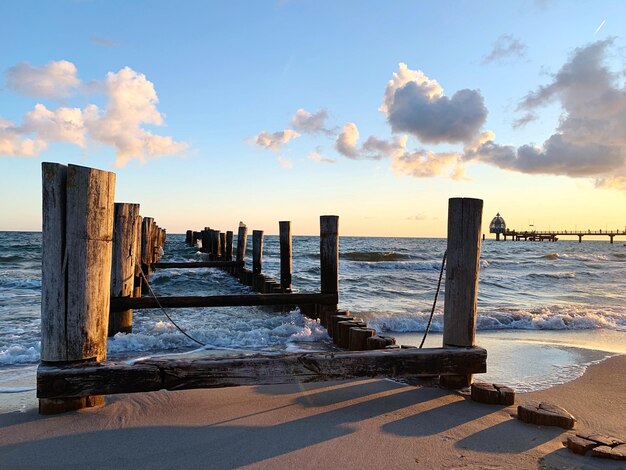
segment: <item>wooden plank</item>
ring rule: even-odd
[[[254,294],[207,296],[183,296],[161,297],[143,297],[139,298],[115,297],[110,299],[111,311],[120,311],[128,309],[137,309],[158,308],[159,303],[165,308],[189,308],[212,307],[239,306],[311,304],[337,304],[337,294],[321,294],[313,293],[311,294]]]
[[[42,289],[41,312],[41,359],[49,361],[62,361],[67,360],[67,348],[65,330],[65,313],[67,273],[65,259],[66,220],[66,190],[67,168],[64,164],[42,163]]]
[[[280,285],[283,292],[290,292],[292,288],[292,240],[291,221],[279,221],[280,263]]]
[[[137,216],[139,212],[139,204],[115,203],[114,208],[114,226],[113,235],[111,285],[110,293],[112,297],[133,296],[135,275],[136,251],[136,234],[141,230],[137,223]],[[114,336],[117,332],[132,332],[132,311],[131,309],[110,316],[109,320],[108,337]]]
[[[481,348],[466,348],[402,349],[350,352],[285,354],[281,355],[264,355],[219,359],[207,357],[197,358],[151,358],[137,361],[133,364],[109,362],[78,367],[56,366],[44,364],[39,366],[37,374],[37,393],[39,398],[76,397],[87,395],[143,392],[163,389],[172,390],[258,385],[304,383],[354,378],[420,376],[486,372],[487,351]]]
[[[153,264],[152,267],[157,269],[176,268],[187,268],[191,269],[198,268],[223,267],[228,267],[237,266],[241,265],[234,261],[209,261],[205,262],[161,262]]]
[[[108,327],[110,291],[115,174],[110,172],[68,164],[67,183],[66,231],[67,274],[67,304],[66,311],[67,361],[80,360],[94,357],[101,362],[106,358],[107,333]]]

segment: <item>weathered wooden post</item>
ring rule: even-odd
[[[247,237],[247,228],[244,224],[240,223],[238,230],[238,235],[236,257],[237,267],[236,274],[242,282],[242,273],[244,268],[246,251]]]
[[[217,260],[219,259],[221,247],[220,246],[220,231],[218,230],[212,230],[211,233],[211,244],[212,258],[213,260]]]
[[[281,292],[286,293],[291,292],[292,284],[292,242],[291,221],[279,221],[279,228],[280,254],[280,280]]]
[[[136,246],[137,232],[140,232],[140,227],[137,223],[137,216],[139,212],[139,204],[115,203],[114,208],[114,222],[112,250],[111,297],[132,297],[134,292],[136,253]],[[132,333],[132,310],[126,310],[117,312],[110,311],[108,334],[109,338],[119,332]]]
[[[480,236],[481,230],[483,201],[479,199],[465,198],[449,198],[447,244],[447,261],[445,287],[443,346],[447,348],[452,347],[471,347],[475,345],[475,333],[477,297],[481,240]],[[472,381],[472,374],[467,375],[456,375],[440,376],[440,384],[445,387],[452,388],[462,388],[470,385]]]
[[[219,232],[219,259],[221,260],[225,259],[226,245],[226,233],[224,232]]]
[[[225,247],[226,245],[225,254],[226,260],[231,261],[233,260],[233,231],[227,231],[226,234],[226,242]]]
[[[133,297],[141,297],[143,280],[141,274],[142,250],[142,221],[143,219],[141,215],[136,215],[136,225],[138,228],[135,234],[136,238],[135,243],[135,253],[136,257],[135,264],[135,276]]]
[[[254,289],[258,291],[262,291],[262,286],[257,281],[262,272],[263,243],[264,232],[261,230],[253,230],[253,236],[252,240],[253,244],[253,258],[252,263],[253,281],[253,285]]]
[[[338,226],[338,216],[320,216],[320,256],[321,278],[321,292],[338,295],[339,249]],[[332,305],[322,305],[319,310],[320,322],[325,326],[330,316],[334,314],[337,309],[337,304]]]
[[[191,230],[187,230],[186,233],[185,241],[186,245],[190,246],[192,245],[193,231]]]
[[[145,277],[142,281],[142,294],[149,294],[149,289],[146,280],[149,281],[151,269],[150,266],[152,262],[152,234],[153,218],[147,217],[142,218],[142,233],[141,256],[141,269]]]
[[[105,360],[110,301],[110,288],[115,174],[109,172],[73,165],[66,166],[53,163],[42,163],[43,197],[42,252],[41,363],[99,361]],[[104,400],[101,395],[79,398],[40,399],[38,411],[42,414],[52,414],[102,404]]]

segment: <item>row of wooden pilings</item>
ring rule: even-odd
[[[485,372],[486,351],[474,346],[475,324],[482,201],[457,197],[450,200],[448,218],[448,262],[444,311],[444,349],[412,350],[321,353],[306,354],[306,358],[290,354],[251,359],[237,358],[216,365],[208,358],[175,361],[169,365],[158,359],[144,360],[136,364],[106,362],[106,350],[111,312],[135,308],[176,307],[209,307],[255,305],[298,305],[325,325],[341,345],[356,349],[369,349],[373,332],[359,324],[350,324],[349,312],[338,311],[338,216],[321,216],[320,223],[321,294],[286,293],[288,284],[282,284],[281,293],[196,297],[137,297],[138,263],[147,277],[151,266],[164,267],[167,263],[156,262],[165,239],[165,232],[155,226],[150,218],[141,218],[142,255],[138,255],[138,205],[120,205],[118,215],[125,222],[126,241],[115,248],[116,256],[125,267],[112,269],[115,234],[114,173],[72,165],[43,163],[42,285],[41,362],[37,375],[37,391],[41,414],[56,413],[101,403],[103,394],[210,386],[224,386],[271,383],[290,383],[294,381],[404,374],[441,375],[440,383],[451,387],[467,385],[472,373]],[[240,275],[244,268],[245,245],[238,249],[239,261],[208,261],[209,265],[233,269]],[[257,252],[253,249],[253,275],[261,275],[262,242]],[[126,286],[125,290],[112,289],[113,277]],[[214,251],[212,256],[231,257],[227,249]],[[227,232],[224,246],[229,247]],[[248,238],[242,233],[241,244]],[[257,273],[254,261],[259,258]],[[378,347],[394,346],[379,343]]]
[[[245,269],[245,258],[248,230],[245,224],[240,223],[237,236],[236,265],[228,265],[221,267],[237,278],[242,283],[261,293],[290,293],[292,289],[292,236],[291,221],[279,221],[280,272],[281,283],[262,273],[263,259],[264,232],[260,230],[252,230],[252,270]],[[319,320],[322,326],[326,327],[329,336],[337,346],[353,351],[382,349],[398,347],[394,337],[378,335],[375,329],[367,328],[367,324],[361,319],[351,315],[349,310],[338,310],[335,305],[307,304],[299,306],[300,311],[309,318]],[[329,249],[331,254],[321,262],[322,292],[338,292],[338,272],[335,247],[338,242],[338,216],[320,216],[320,252],[323,256]],[[186,243],[195,248],[200,240],[200,250],[208,254],[211,261],[233,261],[233,231],[223,232],[206,227],[200,231],[186,230]],[[288,306],[287,310],[294,308]]]

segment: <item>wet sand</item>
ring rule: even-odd
[[[53,416],[39,416],[36,410],[0,414],[0,467],[4,469],[32,468],[53,469],[111,469],[132,468],[136,469],[321,468],[481,468],[626,468],[626,462],[607,461],[575,455],[563,447],[562,440],[574,431],[525,424],[514,419],[515,408],[477,404],[462,394],[428,386],[405,385],[387,380],[363,380],[288,386],[265,386],[108,396],[106,406]],[[567,409],[579,419],[575,430],[597,430],[626,438],[626,355],[621,355],[592,366],[577,380],[537,392],[518,394],[517,403],[530,399],[549,401]]]

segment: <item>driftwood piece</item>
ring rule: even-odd
[[[367,342],[368,338],[375,336],[376,330],[371,328],[361,327],[354,328],[350,328],[349,333],[349,337],[348,341],[349,345],[348,349],[352,351],[362,351],[367,349]]]
[[[511,388],[503,385],[479,382],[474,382],[471,386],[471,399],[474,401],[487,404],[493,404],[509,406],[514,404],[515,400],[515,391]]]
[[[532,424],[550,426],[557,426],[566,429],[572,429],[576,422],[576,418],[564,409],[556,405],[544,402],[538,402],[530,401],[518,406],[518,419],[525,422]]]
[[[260,355],[225,359],[203,358],[153,358],[137,361],[133,364],[109,362],[71,366],[40,364],[37,374],[37,393],[39,398],[76,397],[92,395],[154,391],[162,389],[175,390],[252,385],[302,383],[353,378],[388,376],[415,376],[439,374],[480,373],[486,371],[486,349],[476,348],[446,349],[440,348],[413,350],[386,350],[334,353],[312,353],[273,355]]]
[[[566,441],[566,445],[568,449],[577,454],[581,455],[585,455],[587,451],[588,451],[600,445],[597,442],[589,440],[576,436],[568,436]]]

